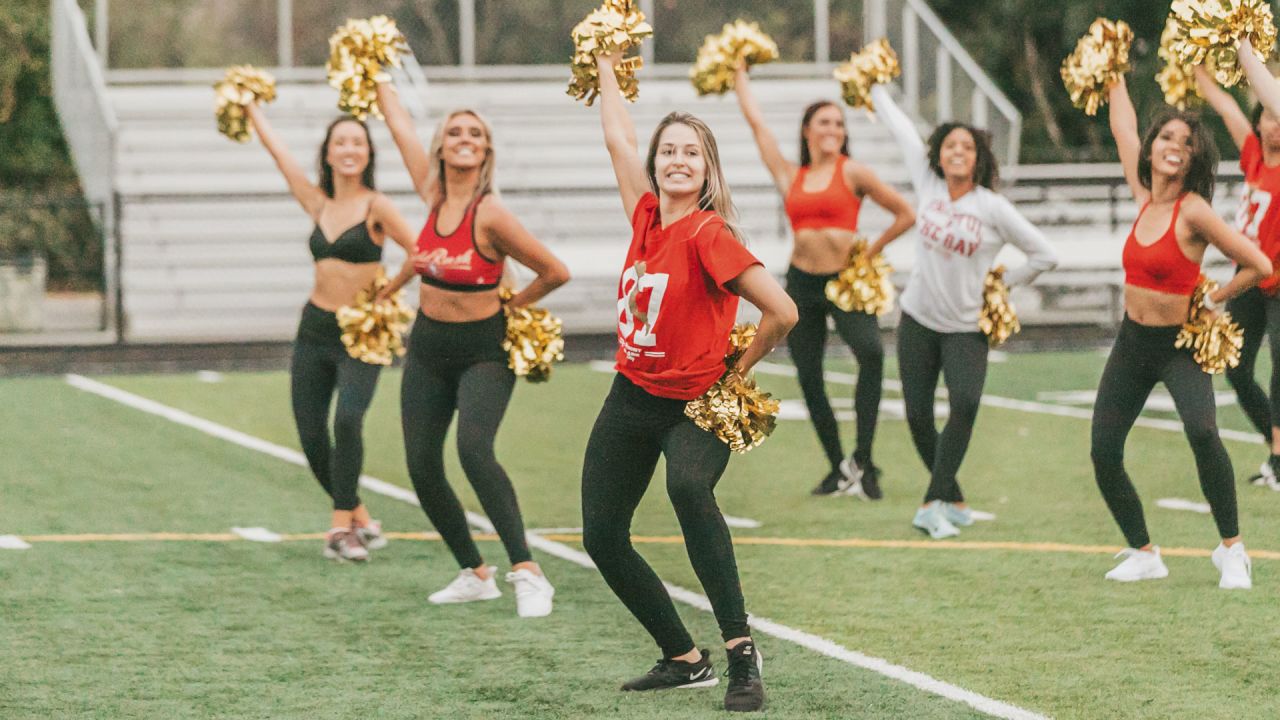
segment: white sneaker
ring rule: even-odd
[[[969,506],[961,507],[953,503],[943,502],[941,507],[944,515],[949,522],[958,527],[968,527],[973,525],[975,521],[975,515],[973,510]]]
[[[861,480],[863,475],[863,470],[850,458],[846,458],[840,462],[838,467],[843,478],[838,484],[837,494],[843,494],[857,497],[863,500],[869,499],[862,486]]]
[[[519,617],[544,617],[550,614],[552,610],[552,601],[555,591],[553,587],[545,577],[524,568],[507,573],[505,580],[513,586],[517,602],[517,612]]]
[[[1126,548],[1114,557],[1125,557],[1124,561],[1110,571],[1106,573],[1105,578],[1112,581],[1127,582],[1167,578],[1168,571],[1161,558],[1159,548],[1154,546],[1151,551],[1144,551],[1133,548]]]
[[[935,540],[958,536],[960,532],[947,518],[943,511],[941,501],[936,500],[918,509],[913,520],[913,526],[929,534],[931,538]]]
[[[1259,468],[1259,472],[1250,478],[1250,484],[1257,487],[1261,487],[1270,488],[1271,490],[1280,491],[1280,479],[1278,479],[1268,459],[1264,461]]]
[[[385,548],[389,542],[383,531],[380,522],[376,520],[371,520],[368,526],[362,527],[356,526],[355,531],[362,544],[369,550],[379,550]]]
[[[495,577],[496,567],[488,567],[489,575],[488,579],[481,579],[472,568],[463,569],[454,580],[444,588],[430,595],[427,600],[434,604],[448,604],[497,599],[502,595],[496,586]]]
[[[326,533],[323,554],[325,558],[341,562],[346,561],[363,562],[369,559],[368,551],[360,541],[355,532],[349,528],[332,528]]]
[[[1229,548],[1221,544],[1214,550],[1211,556],[1214,565],[1221,573],[1219,587],[1223,589],[1252,589],[1251,572],[1251,561],[1246,552],[1243,543],[1237,543]]]

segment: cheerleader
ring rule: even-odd
[[[1129,188],[1142,209],[1124,245],[1125,317],[1100,382],[1092,423],[1092,457],[1097,483],[1129,546],[1119,554],[1125,558],[1105,578],[1123,582],[1165,578],[1168,574],[1157,547],[1150,542],[1139,497],[1123,465],[1125,440],[1156,382],[1163,382],[1172,396],[1195,457],[1201,488],[1209,503],[1222,541],[1211,556],[1221,575],[1220,588],[1251,588],[1251,564],[1240,537],[1231,462],[1218,435],[1211,377],[1197,365],[1189,349],[1175,349],[1176,337],[1189,312],[1189,299],[1200,278],[1200,265],[1207,246],[1214,245],[1241,267],[1229,283],[1204,299],[1212,311],[1271,273],[1271,264],[1259,248],[1224,223],[1211,208],[1218,154],[1211,134],[1197,115],[1169,110],[1161,114],[1140,139],[1137,116],[1122,78],[1109,90],[1110,123]]]
[[[796,305],[741,241],[733,224],[734,212],[712,132],[701,120],[684,113],[670,113],[656,126],[644,161],[639,158],[635,129],[621,98],[614,70],[620,56],[597,56],[604,136],[633,233],[618,291],[618,372],[588,441],[582,479],[584,545],[612,590],[653,637],[664,656],[647,674],[624,683],[622,690],[637,691],[713,686],[719,683],[707,652],[695,646],[660,579],[631,544],[630,527],[634,512],[648,486],[660,455],[666,456],[667,490],[683,533],[690,560],[710,602],[728,652],[729,685],[724,700],[726,710],[753,711],[764,706],[760,653],[751,638],[730,535],[713,493],[727,466],[729,446],[685,416],[685,404],[706,392],[726,370],[723,361],[741,296],[763,312],[758,333],[733,370],[745,374],[796,324]]]
[[[427,599],[434,604],[462,603],[500,598],[494,567],[485,564],[470,534],[463,507],[445,477],[443,451],[446,434],[456,412],[458,418],[457,445],[462,468],[502,542],[512,568],[505,576],[514,589],[519,617],[541,617],[551,613],[554,589],[530,554],[513,484],[495,456],[494,441],[516,382],[503,346],[506,323],[499,297],[499,285],[508,256],[534,271],[537,278],[508,301],[517,307],[532,304],[569,280],[568,269],[524,228],[496,196],[494,139],[489,124],[473,109],[450,111],[437,127],[429,149],[423,147],[393,85],[385,81],[378,86],[378,99],[416,189],[431,211],[418,239],[414,257],[385,291],[391,292],[407,283],[415,273],[421,276],[419,313],[411,333],[401,388],[402,425],[409,473],[422,507],[462,569],[453,581]]]
[[[302,312],[290,366],[292,407],[301,446],[312,472],[333,502],[332,523],[324,541],[323,556],[340,561],[366,561],[370,549],[382,549],[388,541],[357,495],[363,459],[363,425],[381,369],[349,356],[342,342],[335,310],[354,303],[358,291],[371,286],[380,268],[382,247],[387,237],[412,250],[412,230],[387,197],[374,190],[375,151],[366,124],[346,116],[329,124],[319,152],[319,184],[312,183],[255,103],[245,108],[260,140],[275,161],[292,194],[315,224],[308,244],[315,263],[315,286]],[[329,430],[329,417],[335,389],[337,396],[332,439]]]
[[[798,166],[785,158],[752,93],[745,63],[736,68],[735,88],[741,110],[751,128],[762,159],[784,199],[784,206],[793,230],[794,243],[785,287],[799,310],[799,321],[786,340],[811,419],[830,466],[827,474],[811,493],[818,495],[846,493],[873,500],[880,500],[879,469],[872,461],[872,444],[877,424],[882,385],[884,352],[876,316],[861,311],[844,312],[825,297],[825,285],[847,266],[857,230],[861,202],[867,197],[894,215],[894,221],[864,252],[872,258],[913,225],[916,218],[908,202],[867,167],[850,160],[843,111],[834,101],[818,101],[805,108],[801,122]],[[823,372],[828,316],[833,319],[836,331],[852,351],[859,366],[854,400],[856,423],[855,449],[851,457],[844,457],[837,423],[825,388]]]
[[[917,197],[917,255],[900,303],[902,316],[898,331],[898,358],[908,424],[915,447],[932,476],[923,503],[914,516],[913,526],[936,539],[957,536],[960,528],[975,522],[956,478],[969,444],[980,403],[987,370],[988,342],[978,325],[985,277],[1005,243],[1014,245],[1028,257],[1025,264],[1006,273],[1003,280],[1011,287],[1031,283],[1039,274],[1056,266],[1057,257],[1044,235],[995,190],[999,169],[986,132],[959,122],[942,123],[923,144],[913,122],[899,108],[884,85],[877,85],[871,91],[877,113],[898,142]],[[945,379],[950,415],[940,434],[935,426],[934,401],[940,372]]]

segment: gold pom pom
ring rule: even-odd
[[[1218,289],[1217,283],[1202,276],[1192,295],[1188,321],[1182,327],[1176,339],[1175,348],[1190,347],[1193,351],[1193,358],[1207,374],[1217,374],[1238,366],[1243,342],[1243,332],[1227,312],[1212,313],[1204,307],[1204,297]]]
[[[734,88],[736,67],[739,62],[744,62],[748,67],[777,60],[779,55],[776,43],[761,31],[757,23],[740,20],[725,25],[719,35],[706,35],[690,73],[692,84],[699,95],[722,94]]]
[[[507,302],[514,296],[509,289],[504,287],[500,291],[507,323],[503,347],[509,354],[509,366],[517,377],[523,377],[530,382],[544,382],[549,380],[553,363],[564,360],[563,351],[564,345],[562,321],[543,308],[531,307],[514,307]]]
[[[870,97],[871,88],[877,84],[886,83],[902,74],[897,56],[885,37],[850,55],[850,60],[836,68],[833,73],[835,79],[841,83],[843,100],[850,106],[855,108],[864,107],[870,112],[874,112],[874,106]]]
[[[377,103],[377,83],[389,81],[389,76],[383,71],[386,66],[401,67],[399,55],[408,51],[407,41],[396,25],[395,21],[381,14],[366,20],[350,19],[329,38],[330,56],[326,66],[329,85],[339,90],[338,108],[363,121],[371,114],[381,119],[383,115]]]
[[[359,291],[353,305],[340,307],[336,313],[338,323],[342,331],[341,340],[350,356],[368,364],[391,365],[393,356],[403,356],[406,352],[403,342],[403,336],[414,316],[413,310],[404,303],[403,290],[382,301],[376,301],[376,294],[390,283],[380,267],[371,287]]]
[[[1188,106],[1201,100],[1193,72],[1194,65],[1180,62],[1173,46],[1179,31],[1179,25],[1174,17],[1170,16],[1162,33],[1158,55],[1165,62],[1165,66],[1155,77],[1164,94],[1166,103],[1184,111]]]
[[[1074,50],[1064,60],[1059,72],[1075,106],[1084,110],[1087,115],[1094,116],[1101,105],[1105,104],[1109,87],[1131,68],[1129,54],[1133,38],[1132,29],[1123,21],[1113,21],[1103,18],[1096,18],[1088,32],[1080,38]]]
[[[1009,301],[1009,290],[1003,279],[1004,268],[1001,264],[989,271],[984,279],[983,306],[980,312],[978,324],[982,332],[987,335],[989,346],[993,348],[1001,346],[1010,336],[1020,331],[1021,327],[1015,309]]]
[[[687,403],[684,413],[701,428],[714,433],[735,452],[745,453],[761,444],[775,429],[779,403],[770,394],[759,389],[753,377],[743,377],[734,370],[737,361],[755,337],[756,325],[736,325],[730,335],[730,351],[726,358],[728,369],[720,379],[703,395]]]
[[[1171,18],[1178,27],[1169,45],[1179,64],[1198,65],[1207,62],[1212,64],[1216,81],[1225,87],[1235,86],[1243,77],[1243,70],[1239,63],[1237,43],[1242,38],[1248,38],[1256,55],[1265,62],[1275,49],[1277,35],[1269,0],[1174,0],[1170,8]]]
[[[639,46],[644,38],[652,35],[653,31],[636,5],[635,0],[605,0],[601,6],[587,15],[571,32],[575,48],[571,63],[571,77],[567,93],[576,100],[585,100],[587,106],[591,106],[599,93],[599,79],[595,56],[625,51]],[[638,81],[635,74],[644,64],[639,56],[622,59],[614,70],[621,92],[628,101],[634,102],[638,96]]]
[[[230,67],[226,72],[224,79],[215,84],[215,115],[219,132],[238,142],[248,142],[252,135],[251,126],[245,109],[247,105],[258,102],[268,103],[276,99],[275,79],[270,74],[248,65]]]
[[[836,307],[846,312],[860,312],[880,316],[891,310],[895,296],[895,289],[892,282],[893,269],[881,253],[871,257],[866,254],[868,244],[866,239],[860,236],[855,239],[848,266],[825,285],[825,295]]]

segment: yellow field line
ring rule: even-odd
[[[881,540],[857,538],[827,539],[822,538],[738,537],[734,539],[736,545],[812,548],[899,549],[962,551],[998,551],[1113,555],[1121,550],[1120,546],[1088,545],[1048,542],[894,540]],[[137,542],[193,541],[198,542],[240,542],[246,539],[232,533],[183,533],[150,533],[30,535],[19,537],[30,543]],[[1210,557],[1211,550],[1199,548],[1163,547],[1162,555],[1173,557]],[[397,540],[436,541],[442,539],[437,532],[388,532],[386,537]],[[633,536],[632,541],[638,544],[684,544],[683,536]],[[323,539],[324,533],[281,534],[282,541],[310,541]],[[547,534],[540,537],[555,541],[581,543],[581,534]],[[1280,552],[1252,549],[1248,552],[1254,559],[1280,559]],[[495,534],[475,534],[477,540],[498,540]]]

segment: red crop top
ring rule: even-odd
[[[1171,222],[1165,233],[1150,245],[1141,245],[1136,236],[1137,219],[1126,241],[1122,256],[1126,284],[1166,293],[1189,296],[1193,293],[1200,276],[1200,265],[1186,257],[1177,243],[1175,230],[1182,197],[1174,205]],[[1139,221],[1150,202],[1139,212]]]
[[[458,226],[448,235],[441,235],[437,229],[439,206],[433,208],[418,238],[417,250],[420,255],[426,253],[425,257],[415,258],[414,267],[425,284],[458,292],[476,292],[497,288],[503,273],[503,263],[489,259],[483,255],[475,241],[476,223],[476,210],[482,196],[469,205]]]
[[[806,165],[799,168],[784,201],[784,206],[794,232],[804,229],[840,228],[856,233],[861,202],[857,195],[852,192],[844,182],[843,168],[847,158],[842,155],[838,160],[830,182],[826,188],[817,192],[808,192],[803,189],[804,181],[809,169]]]

